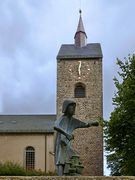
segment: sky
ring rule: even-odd
[[[56,79],[57,63],[56,58],[61,44],[70,44],[74,43],[74,35],[77,28],[79,17],[79,10],[81,6],[84,26],[88,37],[88,43],[101,43],[104,58],[103,59],[103,100],[104,118],[109,119],[110,114],[113,110],[112,99],[116,91],[113,80],[114,76],[117,76],[118,67],[116,65],[116,58],[124,59],[129,54],[135,53],[135,31],[134,14],[135,0],[108,0],[57,0],[0,0],[0,114],[56,114]]]

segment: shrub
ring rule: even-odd
[[[3,163],[0,163],[0,175],[15,175],[13,176],[20,175],[25,175],[26,172],[24,168],[19,165],[19,164],[11,162],[7,162]]]
[[[9,162],[1,163],[0,161],[0,175],[3,176],[52,176],[56,175],[55,171],[54,173],[50,172],[47,173],[40,170],[27,170],[21,166],[21,165],[17,163],[11,162],[7,161]]]

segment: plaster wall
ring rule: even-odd
[[[53,134],[49,135],[41,134],[18,134],[10,134],[6,135],[2,134],[4,135],[0,135],[0,161],[3,162],[9,161],[16,162],[25,167],[25,149],[27,146],[31,146],[34,147],[35,151],[35,169],[40,169],[43,171],[51,171],[53,172],[55,168],[54,165],[54,157],[50,154],[51,150],[53,153],[53,144],[54,146],[53,138]]]

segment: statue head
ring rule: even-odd
[[[75,114],[75,110],[76,104],[74,101],[70,100],[66,100],[63,102],[63,106],[62,111],[65,115],[71,116]]]

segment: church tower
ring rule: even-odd
[[[62,112],[62,107],[63,101],[67,99],[73,99],[76,103],[76,108],[75,117],[83,121],[96,120],[103,115],[103,102],[102,97],[103,99],[102,88],[102,52],[101,47],[99,43],[93,43],[87,44],[86,39],[87,41],[87,36],[84,27],[81,14],[81,9],[80,14],[78,26],[74,38],[74,44],[63,44],[60,49],[57,58],[57,116],[59,117]],[[75,139],[73,145],[80,156],[82,162],[84,166],[83,174],[85,175],[98,176],[103,175],[103,133],[101,127],[92,127],[84,129],[77,129],[74,133]]]

